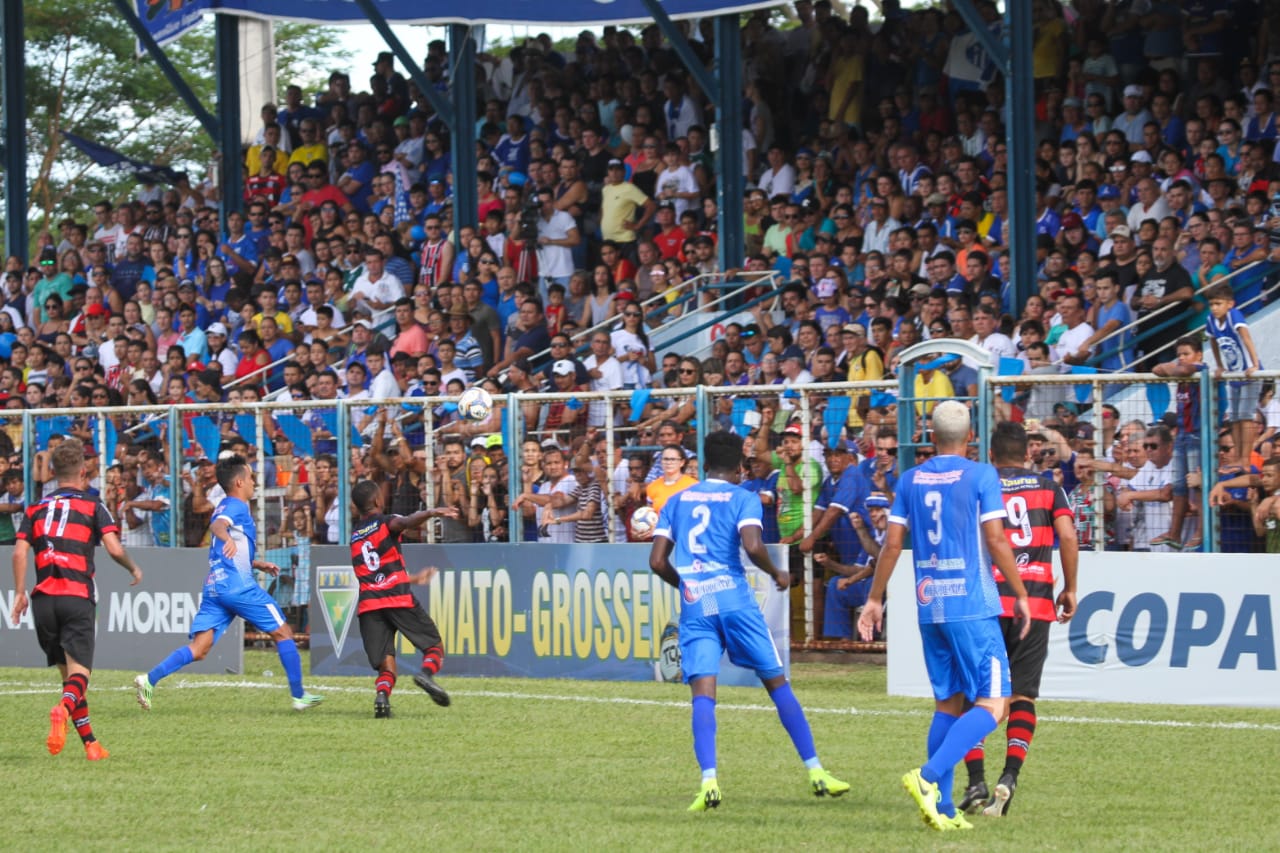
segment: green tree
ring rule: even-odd
[[[123,199],[134,192],[133,179],[96,166],[61,138],[67,130],[147,162],[163,164],[202,175],[216,147],[149,57],[137,57],[135,37],[110,0],[25,0],[26,32],[28,180],[32,234],[67,216],[84,220],[88,209],[97,198]],[[277,65],[281,80],[300,79],[310,86],[313,68],[344,66],[349,56],[339,48],[335,29],[287,24],[276,28]],[[213,24],[208,20],[165,47],[167,55],[203,104],[216,113]]]

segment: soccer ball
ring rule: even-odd
[[[658,512],[652,506],[640,506],[633,514],[631,518],[631,529],[634,536],[639,539],[647,539],[651,538],[659,520]]]
[[[491,395],[484,388],[474,387],[463,392],[458,401],[459,414],[463,419],[475,421],[482,421],[488,418],[494,405]]]

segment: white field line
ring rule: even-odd
[[[1153,728],[1256,731],[1280,731],[1280,723],[1258,723],[1243,721],[1197,721],[1112,718],[1048,714],[1037,718],[1047,722],[1081,725],[1131,726]],[[506,691],[472,690],[449,690],[453,697],[464,697],[605,705],[623,705],[680,709],[688,709],[688,703],[683,701],[646,699],[622,697],[598,697]],[[219,680],[212,681],[181,679],[158,686],[157,690],[174,689],[286,689],[282,679],[276,682]],[[932,717],[932,711],[912,710],[805,707],[808,714],[859,717],[919,718]],[[45,694],[55,690],[56,684],[37,682],[0,682],[0,696],[11,696]],[[369,693],[371,688],[311,683],[307,687],[321,693]],[[773,705],[718,703],[718,710],[777,713]],[[94,692],[132,692],[133,686],[91,687]],[[403,691],[400,695],[416,695],[416,691]]]

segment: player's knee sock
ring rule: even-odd
[[[928,762],[922,769],[922,776],[928,781],[937,783],[941,794],[938,807],[940,812],[949,816],[954,816],[953,792],[954,782],[954,766],[947,766],[944,772],[931,778]],[[927,754],[930,759],[940,748],[953,725],[957,722],[958,718],[936,710],[927,737]]]
[[[439,672],[443,661],[444,654],[443,649],[439,646],[433,646],[424,652],[422,667],[424,671],[433,676]]]
[[[76,673],[68,677],[63,683],[63,690],[60,703],[66,710],[69,715],[73,713],[76,706],[84,701],[84,696],[87,691],[88,675]]]
[[[1016,779],[1024,762],[1036,729],[1036,718],[1035,703],[1028,700],[1019,700],[1011,704],[1009,720],[1007,726],[1007,752],[1004,773],[1012,775]]]
[[[300,698],[303,694],[303,682],[301,660],[294,639],[277,640],[277,652],[286,673],[292,698]]]
[[[706,696],[693,696],[692,701],[692,728],[695,756],[699,764],[704,778],[714,778],[716,774],[716,743],[717,725],[715,713],[716,700]]]
[[[162,679],[179,670],[194,660],[193,655],[188,645],[175,650],[147,674],[148,681],[154,686]]]
[[[397,679],[395,673],[387,670],[383,670],[379,672],[375,685],[376,693],[390,697]]]
[[[969,787],[985,781],[984,743],[979,743],[964,756],[964,761],[969,777]]]
[[[789,683],[784,683],[770,694],[775,704],[780,721],[789,735],[798,754],[809,768],[820,767],[810,727],[801,705],[796,698]]]
[[[997,722],[987,710],[981,707],[974,707],[953,722],[923,768],[921,774],[927,781],[937,781],[941,789],[945,775],[946,786],[942,793],[944,804],[951,800],[951,782],[954,772],[954,768],[973,745],[979,743],[997,727]],[[940,804],[939,811],[944,811]]]
[[[86,745],[96,740],[91,727],[89,709],[86,701],[82,698],[73,711],[72,710],[71,718],[76,730],[82,741]]]

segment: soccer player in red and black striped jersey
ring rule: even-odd
[[[970,780],[960,806],[971,813],[981,810],[985,815],[998,817],[1006,814],[1036,727],[1035,703],[1048,650],[1049,628],[1054,621],[1066,623],[1075,613],[1078,544],[1073,515],[1061,486],[1027,468],[1027,434],[1022,425],[1001,421],[992,432],[989,455],[1000,477],[1006,513],[1004,529],[1029,597],[1031,626],[1025,637],[1017,636],[1021,623],[1012,619],[1014,599],[1001,571],[993,566],[1003,608],[1001,623],[1008,653],[1012,690],[1007,729],[1006,763],[993,794],[986,787],[982,743],[964,757]],[[1052,555],[1056,536],[1062,565],[1063,589],[1056,597]]]
[[[457,508],[425,509],[407,516],[383,514],[382,488],[372,481],[362,480],[353,488],[352,499],[357,515],[351,534],[351,560],[359,584],[357,612],[363,643],[370,665],[378,674],[375,684],[375,718],[391,718],[390,696],[397,678],[394,643],[396,632],[402,633],[424,656],[421,670],[413,679],[439,706],[450,705],[450,696],[433,680],[443,661],[442,641],[434,622],[412,593],[411,584],[427,584],[438,572],[433,566],[410,575],[403,560],[400,535],[406,529],[420,526],[431,518],[458,518]]]
[[[114,560],[129,572],[134,586],[142,580],[142,572],[121,543],[118,526],[103,503],[85,491],[85,455],[81,441],[67,438],[49,454],[58,489],[26,510],[13,552],[14,598],[11,619],[15,626],[30,604],[37,638],[50,666],[57,666],[63,678],[62,700],[50,710],[50,731],[45,745],[51,754],[58,755],[65,745],[68,720],[83,740],[88,760],[103,760],[109,755],[93,734],[85,695],[92,667],[95,642],[96,602],[94,551],[100,542]],[[26,579],[29,555],[35,555],[37,582],[28,601]]]

